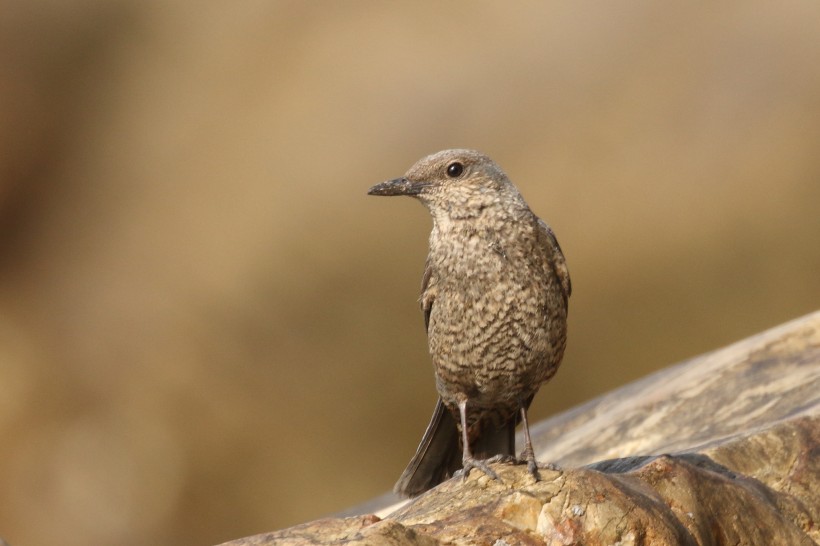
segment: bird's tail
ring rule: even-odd
[[[429,424],[415,454],[394,487],[394,491],[400,495],[412,497],[421,494],[449,478],[462,466],[462,456],[459,430],[454,416],[439,399]],[[472,444],[474,455],[480,458],[486,458],[496,454],[515,455],[515,417],[501,428],[491,431],[486,429]]]

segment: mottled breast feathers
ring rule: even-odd
[[[568,300],[572,292],[571,281],[565,257],[553,231],[544,221],[536,217],[538,225],[538,242],[547,252],[550,257],[549,264],[562,289],[564,306],[568,308]],[[422,281],[420,303],[424,318],[425,330],[429,332],[429,321],[436,295],[436,289],[431,280],[434,274],[430,256],[428,256],[425,265]],[[493,250],[503,255],[503,249],[498,249],[491,246]]]

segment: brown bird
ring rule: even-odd
[[[411,167],[402,178],[387,181],[370,188],[369,195],[407,195],[415,197],[429,209],[433,219],[430,246],[422,282],[421,301],[439,397],[432,419],[416,452],[394,488],[397,493],[415,497],[455,474],[461,467],[464,478],[474,467],[497,479],[497,475],[486,463],[500,460],[526,462],[531,473],[538,480],[538,468],[528,431],[527,410],[538,388],[556,373],[566,344],[568,301],[572,289],[564,256],[550,227],[533,214],[515,186],[491,159],[478,151],[456,149],[442,151],[424,158]],[[515,426],[522,421],[526,445],[519,459],[515,459]]]

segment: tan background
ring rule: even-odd
[[[574,285],[569,346],[561,372],[537,397],[531,414],[539,419],[678,360],[701,353],[818,308],[820,289],[820,5],[814,0],[787,2],[557,2],[479,3],[273,2],[213,3],[121,0],[4,2],[0,31],[0,533],[13,544],[208,544],[298,523],[357,503],[391,488],[421,436],[435,397],[417,298],[430,221],[424,208],[409,200],[366,197],[369,185],[400,174],[420,156],[447,147],[475,147],[491,154],[518,185],[534,210],[552,224],[568,257]]]

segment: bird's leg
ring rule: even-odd
[[[468,441],[466,408],[467,400],[460,400],[458,404],[460,415],[463,451],[462,460],[462,469],[456,473],[460,473],[465,482],[471,469],[476,468],[483,472],[492,479],[501,481],[497,474],[490,468],[486,461],[476,459],[472,456]]]
[[[519,460],[527,462],[528,470],[532,475],[536,481],[540,480],[538,469],[537,461],[536,461],[529,431],[527,416],[527,411],[525,406],[521,403],[520,409],[525,440],[525,446]]]
[[[526,406],[520,402],[520,409],[525,440],[525,446],[519,458],[522,463],[526,461],[528,470],[537,482],[540,480],[538,469],[557,470],[556,466],[550,463],[540,463],[536,460],[529,431]]]

